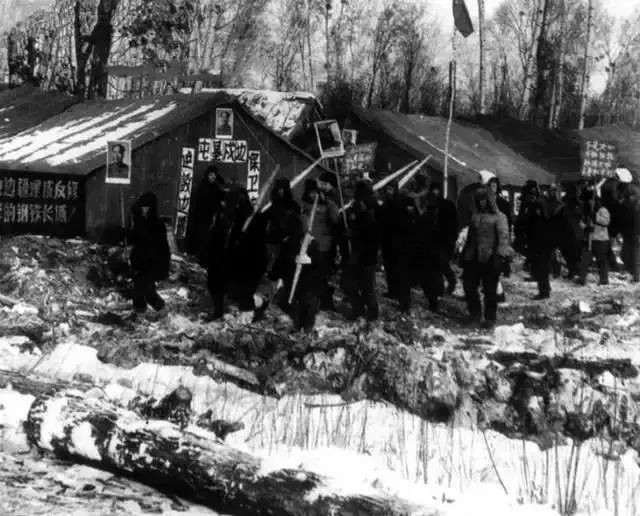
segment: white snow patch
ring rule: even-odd
[[[68,404],[66,398],[54,398],[45,402],[46,410],[40,427],[41,433],[40,432],[39,446],[44,449],[53,450],[51,443],[53,439],[61,439],[65,437],[64,428],[64,411]]]
[[[29,410],[36,397],[22,394],[10,388],[0,389],[0,440],[4,449],[7,446],[20,450],[28,449],[28,445],[22,425],[27,418]]]
[[[71,442],[74,449],[77,453],[85,457],[93,460],[100,461],[102,457],[96,445],[95,438],[92,434],[92,427],[91,423],[85,421],[76,426],[72,431],[71,436]]]

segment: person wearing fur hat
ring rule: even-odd
[[[224,195],[225,181],[215,165],[211,165],[206,169],[205,176],[194,192],[192,216],[193,223],[190,222],[187,228],[186,243],[187,250],[195,255],[203,267],[207,266],[209,249],[208,247],[210,226],[213,222],[215,214],[221,209],[221,202]]]
[[[588,189],[583,193],[583,201],[585,208],[585,218],[581,224],[587,236],[587,240],[583,246],[580,265],[580,271],[578,281],[579,285],[585,285],[589,267],[595,257],[599,270],[599,285],[608,285],[608,275],[609,265],[607,257],[610,243],[608,229],[611,219],[609,212],[595,195],[595,191]]]
[[[303,212],[305,216],[309,216],[313,207],[315,196],[318,195],[318,204],[311,232],[317,247],[317,265],[323,280],[321,284],[321,290],[319,294],[321,310],[335,310],[333,299],[333,289],[330,283],[334,268],[337,242],[336,234],[340,225],[340,212],[335,197],[333,186],[337,181],[335,174],[329,173],[323,173],[320,181],[307,180],[305,184],[305,191],[303,197]]]
[[[276,294],[276,304],[286,311],[289,309],[287,301],[295,270],[295,258],[298,252],[298,242],[301,231],[301,207],[293,198],[289,178],[280,178],[275,181],[271,196],[271,205],[264,215],[266,223],[266,239],[270,252],[270,267],[268,267],[268,279],[282,287]]]
[[[416,284],[421,287],[428,302],[431,312],[437,312],[439,308],[439,299],[444,293],[444,284],[442,266],[442,257],[437,244],[439,236],[437,200],[432,194],[427,194],[424,202],[420,202],[421,197],[403,196],[399,204],[398,215],[398,226],[395,233],[396,242],[394,247],[397,253],[397,257],[395,277],[399,307],[403,313],[409,314],[411,305],[411,288]]]
[[[376,294],[376,270],[379,241],[378,227],[376,223],[375,204],[372,186],[370,182],[359,180],[355,186],[353,206],[346,212],[349,225],[348,237],[351,243],[342,276],[342,286],[351,306],[350,320],[354,320],[365,315],[368,321],[375,321],[378,317],[378,304]]]
[[[461,260],[463,268],[463,285],[471,323],[475,324],[481,322],[482,310],[479,289],[481,284],[484,296],[484,318],[483,327],[488,328],[495,326],[497,315],[497,289],[501,268],[501,262],[511,256],[511,249],[509,243],[508,223],[505,215],[499,211],[492,193],[488,188],[484,187],[476,191],[474,198],[474,205],[475,213],[472,217],[467,239],[461,255]]]
[[[170,252],[165,223],[158,217],[158,201],[156,195],[151,192],[146,192],[141,195],[132,208],[132,218],[133,224],[128,236],[128,240],[132,246],[130,261],[134,285],[133,304],[134,310],[138,313],[146,312],[147,304],[157,311],[161,311],[165,306],[165,301],[161,298],[156,289],[156,282],[166,278],[169,274],[170,264]]]
[[[453,258],[458,232],[458,215],[455,203],[443,197],[443,192],[442,183],[433,180],[429,186],[427,200],[428,206],[436,220],[437,232],[435,243],[438,248],[441,258],[441,269],[447,282],[447,293],[452,294],[455,290],[457,281],[456,276],[451,267],[451,262]]]

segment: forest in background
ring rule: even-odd
[[[175,62],[187,63],[190,74],[206,71],[221,74],[225,87],[267,88],[286,91],[303,90],[317,94],[331,115],[354,102],[363,106],[432,115],[447,115],[450,92],[452,32],[443,30],[428,1],[392,0],[54,0],[49,7],[40,9],[7,30],[2,39],[5,53],[3,67],[11,63],[22,82],[89,97],[132,96],[159,92],[152,76],[123,80],[107,76],[107,66],[118,65],[165,71]],[[484,17],[484,0],[466,0],[479,3],[480,19],[472,19],[476,31],[465,39],[456,37],[456,116],[484,114],[507,116],[548,128],[567,128],[623,122],[637,128],[640,124],[640,12],[621,21],[609,14],[598,0],[505,0],[492,15]],[[589,86],[589,78],[595,72],[604,76],[605,88],[595,93]],[[173,84],[163,84],[161,91],[177,87]],[[5,1],[3,14],[10,12]]]

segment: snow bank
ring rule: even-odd
[[[475,507],[474,514],[490,514],[482,511],[496,509],[491,514],[552,514],[518,507],[517,501],[538,504],[554,504],[572,480],[564,473],[556,477],[554,471],[568,472],[577,452],[581,456],[576,474],[580,490],[577,497],[582,511],[599,511],[605,508],[605,485],[610,499],[617,475],[619,499],[630,507],[640,483],[640,469],[637,454],[628,451],[616,466],[607,467],[599,452],[603,443],[588,443],[576,449],[569,443],[543,453],[534,443],[509,439],[497,433],[432,424],[385,404],[366,401],[346,405],[339,396],[288,396],[279,400],[250,393],[228,383],[217,382],[208,377],[195,377],[190,368],[145,363],[127,371],[97,360],[96,350],[70,341],[43,357],[17,351],[16,341],[0,339],[0,356],[8,357],[6,368],[24,370],[35,366],[34,373],[69,380],[77,373],[88,375],[99,385],[104,385],[104,395],[115,401],[127,402],[138,392],[158,398],[183,385],[193,392],[192,408],[199,414],[211,409],[214,418],[243,422],[246,428],[227,437],[228,444],[266,459],[265,469],[301,466],[337,478],[335,487],[341,484],[362,490],[374,485],[415,501],[448,500],[446,514],[462,515],[473,503],[473,493],[491,493],[492,498],[499,490],[499,477],[508,491],[492,505]],[[620,516],[632,516],[632,512],[621,511]]]

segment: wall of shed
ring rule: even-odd
[[[153,191],[159,198],[159,214],[175,224],[182,151],[182,147],[192,147],[197,151],[199,138],[213,138],[215,133],[215,108],[188,123],[160,136],[151,142],[132,151],[132,184],[125,186],[105,184],[105,166],[101,167],[88,177],[86,183],[87,200],[86,219],[87,234],[91,239],[113,241],[120,234],[122,206],[127,216],[131,206],[139,195],[146,191]],[[265,128],[244,112],[234,108],[233,140],[246,140],[248,150],[261,150],[261,185],[266,180],[277,163],[281,165],[279,177],[293,178],[309,166],[311,161]],[[244,162],[231,164],[215,163],[222,175],[229,181],[246,185],[248,163]],[[211,162],[200,162],[195,160],[192,199]],[[296,190],[299,196],[303,185]]]

